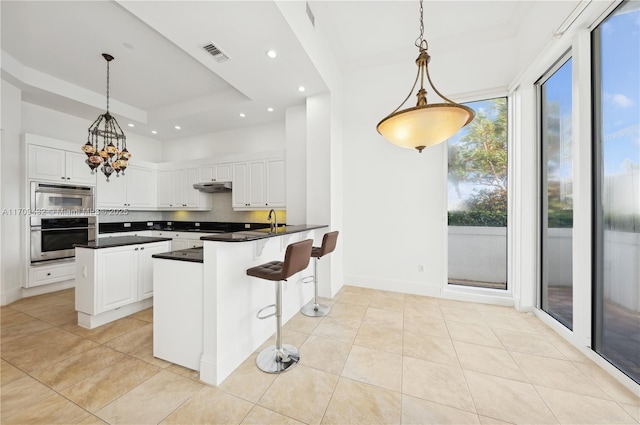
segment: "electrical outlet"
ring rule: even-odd
[[[130,228],[131,227],[131,223],[124,223],[124,225],[122,225],[126,228]]]
[[[153,222],[147,222],[147,226],[149,227],[153,226]]]
[[[196,222],[195,225],[195,227],[200,227],[200,223],[198,222]]]
[[[250,224],[247,223],[244,225],[246,229],[250,229],[251,228]]]
[[[424,265],[420,264],[418,266],[418,272],[424,272]]]

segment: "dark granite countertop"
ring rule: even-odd
[[[76,244],[73,246],[77,248],[98,249],[109,248],[123,246],[152,243],[172,240],[171,238],[136,236],[120,236],[116,237],[111,237],[99,238],[86,244]]]
[[[219,222],[212,222],[176,221],[122,221],[124,222],[103,223],[99,223],[99,234],[123,232],[131,232],[149,230],[187,232],[218,233],[222,233],[265,228],[269,227],[269,223]]]
[[[238,242],[251,241],[279,236],[311,230],[328,227],[327,225],[318,225],[304,224],[302,225],[293,225],[279,226],[276,233],[271,233],[269,228],[245,231],[238,231],[231,233],[224,233],[201,237],[200,239],[206,241],[233,242]]]
[[[173,251],[162,253],[152,255],[152,258],[156,258],[172,260],[186,261],[190,262],[203,263],[203,247],[197,247],[195,248],[191,248],[180,250]]]

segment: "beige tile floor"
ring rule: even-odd
[[[302,360],[297,367],[281,375],[264,374],[256,368],[254,354],[217,388],[201,383],[196,372],[152,357],[152,309],[89,331],[75,325],[73,289],[26,299],[1,309],[0,414],[1,424],[121,424],[401,424],[492,424],[513,423],[544,424],[637,424],[640,420],[640,400],[530,314],[521,314],[510,308],[430,298],[344,286],[334,301],[330,317],[310,318],[298,314],[284,326],[284,341],[299,346]]]

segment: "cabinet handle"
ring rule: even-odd
[[[70,180],[70,177],[65,178],[68,180]]]
[[[47,276],[50,276],[52,274],[49,272],[48,271]]]
[[[135,251],[138,251],[139,249],[140,248],[135,248]]]
[[[141,246],[140,250],[144,250],[146,248],[142,247]]]
[[[61,177],[62,180],[66,180],[65,179],[64,175],[63,177]]]

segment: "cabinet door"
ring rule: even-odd
[[[199,181],[201,182],[210,181],[214,181],[215,177],[215,165],[206,165],[208,166],[203,166],[199,168]]]
[[[158,206],[163,207],[168,207],[173,206],[173,188],[172,171],[170,170],[158,171],[157,188],[157,194]]]
[[[192,186],[198,182],[199,174],[197,168],[185,168],[184,180],[185,178],[184,193],[185,193],[184,200],[187,207],[199,207],[199,200],[200,192]]]
[[[121,306],[135,302],[137,298],[138,260],[138,254],[139,246],[128,246],[124,247],[103,249],[97,255],[97,278],[98,308],[96,313],[100,313],[114,309]]]
[[[249,205],[256,207],[263,207],[267,206],[265,191],[265,161],[256,161],[249,164],[250,169],[249,174]]]
[[[55,181],[57,182],[66,181],[65,171],[65,151],[61,150],[34,145],[28,145],[28,175],[30,179]]]
[[[230,181],[232,178],[232,173],[231,164],[219,164],[215,166],[215,174],[217,181]]]
[[[66,151],[65,154],[65,170],[66,181],[76,183],[95,185],[96,183],[96,177],[97,173],[92,174],[90,168],[85,162],[87,158],[86,154]]]
[[[130,176],[124,176],[116,177],[112,175],[108,182],[103,174],[100,178],[97,179],[97,208],[122,208],[127,206],[126,195],[126,188],[125,186],[126,180]]]
[[[155,181],[154,170],[147,168],[135,166],[129,166],[125,171],[125,176],[121,177],[126,183],[126,200],[127,206],[135,208],[149,208],[155,206]]]
[[[177,170],[173,170],[172,184],[173,196],[173,207],[185,207],[186,205],[185,176],[185,172],[182,168]]]
[[[232,183],[233,187],[232,192],[232,206],[239,208],[249,206],[249,201],[247,189],[248,181],[248,163],[234,163],[232,169]]]
[[[273,159],[266,161],[266,191],[267,205],[270,207],[285,207],[285,163],[284,159]]]
[[[158,242],[160,243],[145,244],[140,246],[140,249],[138,255],[138,301],[153,296],[153,262],[152,255],[170,251],[169,242]]]

